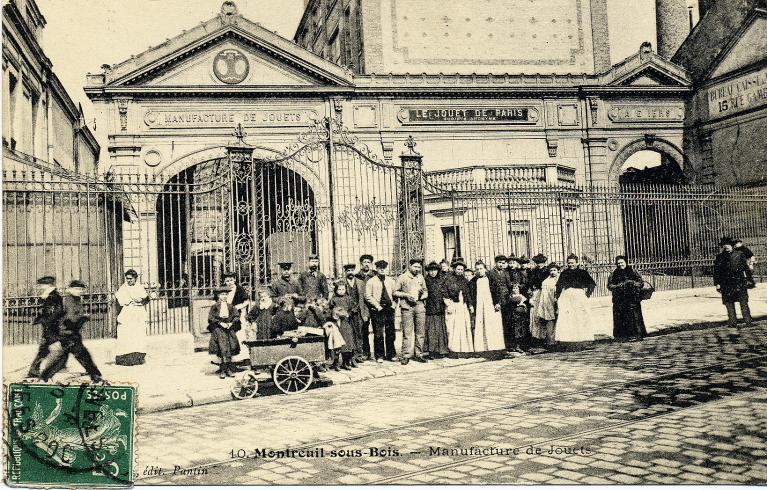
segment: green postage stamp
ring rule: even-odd
[[[7,459],[5,480],[9,485],[40,486],[131,486],[133,479],[135,388],[129,386],[63,385],[49,384],[10,384],[7,389],[5,438]]]

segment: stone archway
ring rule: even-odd
[[[667,140],[646,135],[644,138],[635,140],[625,145],[615,156],[608,172],[608,182],[612,184],[618,182],[623,171],[623,167],[630,157],[638,152],[646,150],[656,152],[675,164],[682,173],[685,169],[685,160],[682,151],[675,145]]]

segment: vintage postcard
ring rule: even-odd
[[[764,0],[136,0],[3,0],[2,227],[3,479],[12,487],[129,487],[135,485],[584,484],[766,484],[767,476],[767,4]]]

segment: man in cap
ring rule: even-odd
[[[724,237],[720,241],[721,252],[715,258],[714,265],[713,278],[716,289],[722,295],[722,302],[726,307],[728,318],[728,325],[734,328],[737,324],[737,318],[735,302],[740,303],[742,315],[746,325],[751,325],[753,320],[750,313],[748,292],[749,282],[746,273],[749,269],[747,261],[741,252],[734,250],[734,241],[728,237]]]
[[[308,270],[303,272],[299,275],[298,282],[301,295],[305,297],[307,301],[312,301],[319,297],[329,299],[330,294],[327,278],[319,269],[319,256],[315,254],[310,254],[309,259]]]
[[[86,287],[85,283],[79,280],[72,280],[69,285],[63,298],[64,315],[59,328],[59,340],[61,344],[62,350],[51,362],[41,374],[40,379],[47,381],[65,367],[69,354],[74,355],[75,359],[83,366],[93,383],[102,383],[103,379],[89,352],[83,343],[81,331],[90,316],[85,313],[82,298]]]
[[[383,359],[393,361],[396,355],[394,343],[395,341],[394,320],[395,305],[392,293],[396,285],[394,280],[385,274],[389,263],[384,260],[375,261],[376,274],[366,282],[365,298],[369,308],[374,335],[374,354],[378,363],[382,363]]]
[[[402,347],[400,358],[402,364],[406,365],[411,357],[418,362],[427,362],[423,356],[424,350],[426,312],[425,307],[425,300],[428,296],[428,290],[422,273],[422,261],[418,259],[410,259],[408,270],[398,277],[392,297],[399,300],[402,334]]]
[[[364,300],[361,310],[362,326],[361,324],[362,340],[362,347],[364,356],[372,361],[374,358],[371,352],[370,337],[370,312],[367,304]],[[359,260],[360,264],[360,268],[355,276],[362,281],[365,286],[370,278],[375,277],[377,273],[373,269],[373,256],[369,254],[362,254]],[[363,289],[363,297],[364,295],[364,287]]]
[[[292,262],[279,262],[280,272],[280,276],[273,281],[269,288],[269,295],[273,300],[287,295],[292,296],[299,294],[299,286],[292,280]]]
[[[363,343],[364,337],[369,336],[369,332],[363,329],[363,325],[367,325],[369,320],[369,312],[365,303],[365,283],[355,275],[356,264],[347,264],[343,266],[345,278],[346,289],[350,307],[349,312],[349,320],[352,326],[354,337],[353,355],[357,362],[363,362],[368,359],[364,351]]]
[[[36,285],[36,291],[38,295],[42,300],[38,313],[32,324],[42,326],[42,335],[37,353],[31,365],[27,375],[28,378],[38,378],[40,375],[40,370],[43,360],[49,355],[51,345],[58,341],[58,333],[59,325],[64,315],[63,302],[62,297],[57,290],[55,284],[55,278],[52,276],[45,276],[38,279]]]

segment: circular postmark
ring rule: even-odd
[[[227,84],[238,84],[245,80],[249,72],[249,64],[247,58],[243,53],[236,49],[225,49],[218,53],[213,60],[213,70],[216,77],[221,81]]]
[[[18,484],[131,486],[133,479],[133,430],[134,388],[125,386],[115,387],[111,386],[51,384],[11,384],[8,391],[7,406],[9,464],[8,482]]]

